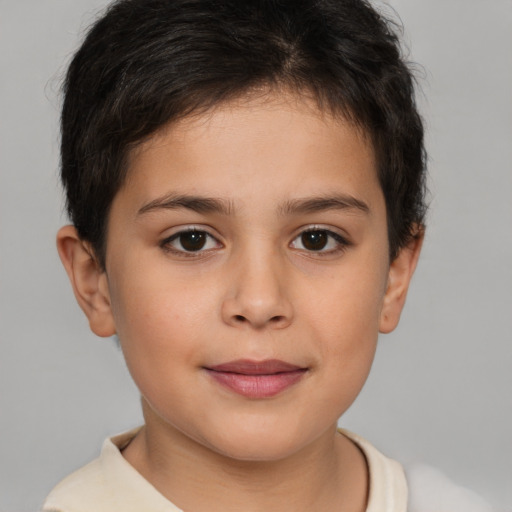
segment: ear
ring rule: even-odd
[[[80,239],[76,230],[73,226],[68,225],[60,229],[57,235],[57,246],[60,258],[65,268],[73,288],[75,296],[81,308],[87,316],[91,330],[99,336],[106,337],[113,335],[116,331],[111,308],[110,297],[106,272],[100,266],[89,243]]]
[[[409,285],[418,261],[424,237],[424,229],[418,229],[417,233],[409,243],[408,245],[402,248],[397,256],[392,262],[389,269],[387,287],[383,302],[383,306],[381,311],[379,329],[380,333],[388,333],[394,330],[398,324],[402,310],[404,306]]]

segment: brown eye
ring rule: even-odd
[[[349,241],[339,234],[329,229],[317,228],[313,227],[303,231],[291,242],[290,247],[294,249],[311,253],[318,253],[318,255],[334,255],[343,251],[352,244]]]
[[[322,230],[313,230],[309,231],[302,232],[301,239],[302,245],[306,250],[313,251],[320,251],[326,247],[329,239],[327,232]]]
[[[179,241],[184,250],[189,251],[198,251],[204,248],[207,240],[207,236],[205,232],[199,231],[190,231],[179,234]]]
[[[161,242],[161,247],[165,250],[176,254],[180,253],[184,255],[192,253],[196,253],[200,254],[206,251],[220,248],[222,245],[212,235],[205,231],[197,229],[187,229],[176,233]]]

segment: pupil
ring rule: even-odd
[[[323,249],[327,244],[328,239],[327,235],[325,231],[309,231],[304,233],[303,233],[301,237],[303,246],[308,250],[317,251]]]
[[[180,235],[180,242],[183,248],[188,251],[197,251],[203,248],[206,242],[206,237],[205,233],[197,231],[193,231],[185,233]]]

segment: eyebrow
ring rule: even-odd
[[[138,210],[137,215],[141,215],[162,209],[169,210],[184,208],[200,213],[216,213],[228,216],[233,213],[235,209],[233,203],[229,200],[217,198],[189,195],[184,195],[171,193],[151,201],[145,204]],[[287,201],[278,207],[279,214],[284,216],[288,215],[312,213],[329,210],[346,210],[360,212],[368,214],[371,210],[365,202],[352,196],[343,194],[316,197],[301,199],[296,199]]]
[[[142,206],[138,211],[136,215],[140,215],[162,209],[168,209],[170,210],[182,208],[188,209],[200,213],[219,213],[224,215],[228,215],[234,210],[231,201],[222,199],[188,195],[181,195],[171,193],[151,201]]]
[[[279,209],[280,213],[286,215],[312,213],[329,210],[346,210],[370,214],[370,207],[363,201],[352,196],[343,194],[337,194],[330,196],[325,196],[301,199],[296,199],[285,202]]]

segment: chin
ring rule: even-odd
[[[279,429],[261,429],[249,428],[226,432],[214,438],[210,437],[205,444],[208,447],[219,454],[234,460],[256,462],[270,462],[284,459],[298,452],[307,444],[307,440],[292,430],[287,430],[284,426]]]
[[[297,449],[283,449],[283,446],[270,446],[258,444],[253,446],[234,446],[218,447],[217,448],[218,453],[230,459],[243,462],[272,462],[282,460],[296,453]]]

